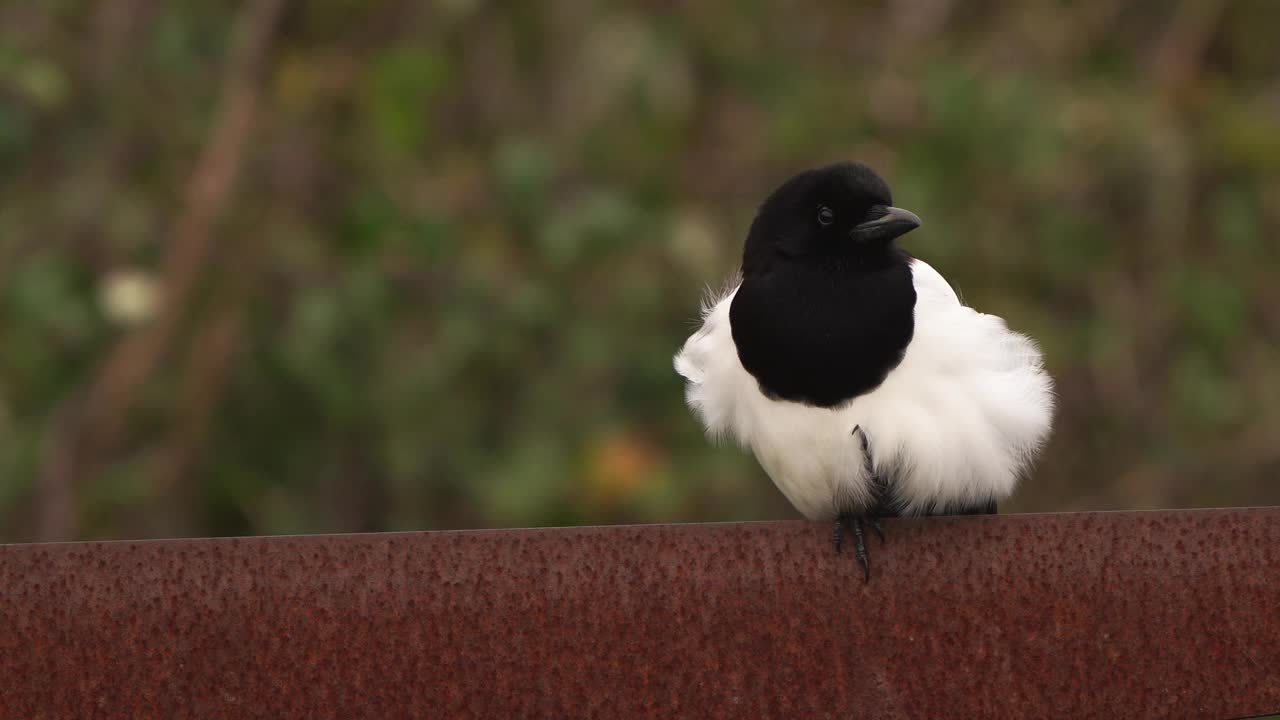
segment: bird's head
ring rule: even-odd
[[[890,188],[872,169],[860,163],[844,162],[805,171],[789,179],[770,194],[758,211],[744,246],[743,274],[766,272],[780,263],[795,262],[837,262],[858,258],[872,258],[883,255],[894,239],[920,226],[920,219],[909,211],[893,207]]]

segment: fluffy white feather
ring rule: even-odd
[[[713,437],[729,435],[751,450],[778,487],[801,513],[813,520],[831,520],[841,508],[866,506],[872,495],[861,446],[852,430],[860,426],[868,437],[875,472],[885,478],[900,512],[920,514],[1008,497],[1050,431],[1054,402],[1051,379],[1043,369],[1041,353],[1029,338],[1008,329],[1002,319],[964,306],[943,276],[918,258],[910,264],[917,296],[914,335],[901,362],[875,390],[830,409],[768,399],[740,363],[730,328],[729,308],[738,283],[706,306],[702,325],[675,357],[675,369],[687,380],[686,399]]]

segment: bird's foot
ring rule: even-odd
[[[847,528],[853,536],[855,541],[855,556],[864,573],[864,582],[869,582],[870,576],[869,557],[865,542],[864,527],[868,527],[880,538],[882,545],[885,540],[883,530],[877,518],[871,515],[844,513],[837,517],[834,528],[833,541],[837,553],[841,553],[844,530]]]

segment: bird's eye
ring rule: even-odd
[[[834,221],[834,213],[828,206],[819,206],[818,211],[817,218],[820,225],[824,227],[830,226]]]

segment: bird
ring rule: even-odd
[[[894,206],[889,185],[865,163],[845,161],[801,171],[773,190],[758,208],[744,242],[741,265],[723,289],[707,294],[699,325],[673,358],[676,372],[684,378],[686,402],[713,440],[728,436],[750,450],[777,487],[800,513],[812,521],[834,522],[832,540],[838,554],[846,533],[853,535],[856,560],[867,582],[872,576],[865,534],[872,531],[884,542],[880,518],[995,513],[1029,469],[1050,434],[1055,404],[1054,387],[1037,344],[996,316],[971,309],[937,270],[900,247],[898,239],[922,225],[916,213]]]

